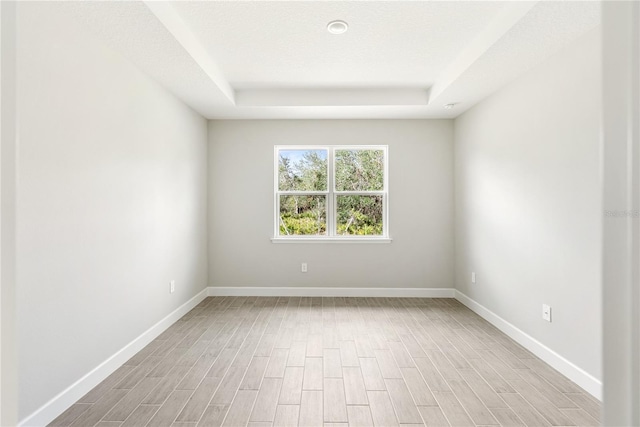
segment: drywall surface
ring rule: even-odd
[[[120,56],[57,11],[55,3],[18,3],[18,89],[17,286],[17,315],[19,343],[19,419],[23,419],[203,289],[207,283],[206,240],[206,216],[207,122]],[[176,279],[176,292],[169,294],[169,282]]]
[[[15,214],[16,202],[16,89],[16,2],[0,2],[0,136],[1,140],[0,151],[0,282],[0,426],[9,426],[17,424],[17,396],[18,392],[16,367],[17,363],[16,326],[15,238],[16,218]]]
[[[640,2],[604,2],[603,7],[602,27],[603,77],[603,141],[602,160],[604,221],[603,226],[603,374],[604,379],[602,425],[609,426],[640,426],[640,262],[640,156]]]
[[[456,288],[596,378],[601,379],[602,336],[601,331],[601,226],[602,208],[599,160],[601,109],[600,34],[595,29],[569,47],[479,104],[455,120],[455,190]],[[542,320],[542,303],[552,306],[552,324]],[[476,284],[471,283],[471,272],[476,272]]]
[[[438,288],[453,286],[452,121],[448,120],[361,120],[217,121],[209,121],[209,277],[211,286],[325,287]],[[389,145],[389,225],[392,244],[363,243],[272,243],[274,224],[274,145],[363,145]],[[308,263],[308,273],[301,273],[301,262]]]

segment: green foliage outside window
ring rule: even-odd
[[[328,149],[280,149],[278,153],[278,192],[320,192],[325,194],[279,194],[279,216],[278,221],[279,235],[327,235],[328,159]],[[364,193],[384,190],[384,151],[380,149],[335,149],[335,166],[334,175],[336,196],[335,200],[336,206],[335,231],[336,235],[371,236],[383,236],[383,196],[379,194],[345,194],[341,192],[359,192]]]
[[[384,189],[384,152],[380,150],[372,150],[368,149],[360,150],[350,149],[352,150],[335,150],[335,183],[336,191],[380,191]],[[337,195],[337,235],[383,235],[383,203],[382,196],[354,195]]]
[[[326,217],[326,196],[280,196],[280,222],[279,227],[280,231],[280,235],[325,235],[327,226]]]
[[[279,160],[278,187],[279,191],[327,191],[327,150],[282,150],[279,154]],[[325,235],[327,227],[326,214],[326,196],[308,195],[280,195],[280,214],[279,223],[280,235]]]
[[[282,150],[279,156],[279,191],[323,191],[327,190],[327,154],[326,150]]]
[[[382,214],[383,210],[382,201],[382,196],[370,196],[353,195],[349,196],[337,196],[337,235],[383,235],[383,223]]]
[[[335,170],[336,191],[381,191],[384,187],[384,154],[382,150],[336,150],[335,157]]]

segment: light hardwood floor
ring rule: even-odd
[[[50,424],[54,426],[106,427],[145,426],[346,426],[490,426],[598,426],[600,406],[599,402],[454,299],[380,298],[215,297],[206,299]]]

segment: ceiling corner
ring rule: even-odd
[[[144,3],[155,16],[200,67],[211,80],[231,103],[235,105],[235,91],[226,78],[218,65],[208,53],[205,47],[185,22],[170,2],[161,2],[144,0]]]

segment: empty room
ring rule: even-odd
[[[117,1],[1,2],[0,7],[0,164],[0,319],[0,426],[99,427],[158,426],[640,426],[639,215],[640,4],[636,2],[560,1]]]

